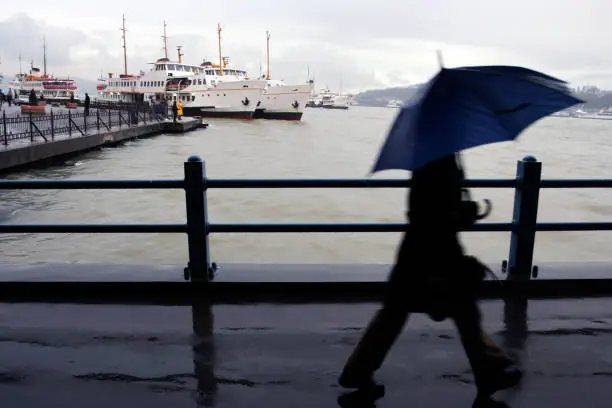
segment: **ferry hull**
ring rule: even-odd
[[[313,84],[301,84],[297,85],[285,84],[281,84],[276,81],[270,81],[270,84],[262,94],[255,113],[254,118],[278,120],[289,120],[298,121],[302,119],[303,113],[313,88]]]
[[[255,111],[253,118],[256,119],[281,120],[300,121],[303,115],[303,111],[295,112],[280,112],[270,111],[259,109]]]
[[[197,107],[184,107],[183,110],[184,116],[200,117],[207,118],[221,118],[242,119],[249,120],[253,119],[254,115],[254,111],[222,110],[209,110]]]

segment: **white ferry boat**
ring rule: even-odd
[[[252,119],[265,85],[265,79],[250,80],[245,71],[228,67],[228,57],[220,57],[220,64],[215,64],[207,60],[200,65],[186,64],[182,62],[181,46],[177,47],[178,53],[178,61],[172,61],[167,58],[167,46],[165,45],[165,57],[157,60],[148,72],[141,71],[139,75],[127,75],[127,58],[124,54],[125,73],[114,79],[112,73],[106,78],[100,78],[98,85],[98,101],[135,102],[155,99],[156,100],[166,99],[170,102],[181,100],[183,104],[183,115],[189,116]],[[218,27],[220,45],[221,27]],[[167,44],[164,32],[164,43]]]
[[[199,66],[188,65],[180,63],[158,62],[156,66],[163,64],[175,69],[167,78],[164,91],[166,99],[173,100],[180,99],[183,103],[183,112],[185,116],[193,116],[223,118],[252,119],[263,92],[266,82],[265,80],[250,80],[245,71],[228,67],[227,59],[223,59],[223,65],[215,64],[209,61],[205,61]],[[148,86],[144,77],[144,90]]]
[[[294,85],[288,84],[281,80],[272,80],[270,74],[270,58],[269,45],[270,35],[268,31],[266,34],[267,45],[266,49],[267,57],[267,74],[264,76],[266,80],[265,86],[260,101],[257,102],[257,107],[255,111],[254,118],[287,120],[301,120],[309,98],[313,90],[313,81],[309,81],[305,84]]]
[[[32,61],[30,64],[30,69],[28,74],[19,72],[9,84],[9,91],[16,95],[15,103],[28,103],[30,95],[33,90],[37,97],[44,100],[49,103],[64,103],[72,101],[77,102],[79,101],[78,93],[79,89],[78,85],[73,79],[53,77],[47,74],[46,53],[46,45],[44,42],[43,70],[42,75],[39,67],[35,67]]]

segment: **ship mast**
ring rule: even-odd
[[[44,36],[43,37],[43,76],[46,77],[47,75],[47,68],[46,51],[46,40]]]
[[[182,56],[185,55],[181,53],[181,50],[183,46],[177,46],[178,58],[178,63],[181,64],[182,62]]]
[[[270,35],[269,31],[266,31],[267,51],[267,73],[266,80],[270,80],[270,47],[269,49],[270,41]]]
[[[164,45],[164,54],[166,59],[168,59],[167,39],[167,30],[166,32],[167,25],[165,19],[164,21],[164,33],[162,37]]]
[[[21,51],[19,54],[19,66],[20,74],[23,74],[22,67],[22,62]]]
[[[125,25],[125,15],[122,15],[123,23],[122,27],[120,30],[122,31],[122,35],[124,54],[124,74],[126,75],[128,74],[127,63],[127,56],[126,35],[126,30],[127,32]]]
[[[218,37],[219,57],[219,68],[220,66],[219,76],[223,76],[223,59],[222,54],[221,39],[221,35],[222,29],[220,23],[218,23],[218,27],[217,29],[218,33]]]

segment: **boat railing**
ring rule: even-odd
[[[217,179],[207,177],[205,164],[198,156],[192,156],[184,164],[184,178],[167,180],[66,180],[58,181],[36,180],[0,180],[0,190],[35,189],[121,189],[166,189],[185,190],[186,223],[168,224],[30,224],[22,225],[0,224],[0,233],[10,234],[63,233],[126,233],[187,234],[188,264],[184,272],[185,280],[205,284],[214,281],[217,266],[211,259],[209,237],[214,234],[277,233],[357,233],[410,232],[410,225],[406,223],[217,223],[209,220],[207,194],[209,190],[224,189],[357,189],[410,188],[411,180],[391,179]],[[507,276],[504,282],[528,283],[530,288],[538,274],[537,268],[533,264],[536,231],[612,231],[612,222],[537,222],[538,204],[541,189],[612,188],[612,179],[563,179],[541,180],[542,163],[529,156],[517,162],[516,177],[511,179],[474,179],[465,181],[464,186],[474,188],[510,188],[514,190],[514,205],[511,223],[483,222],[467,227],[465,231],[509,232],[511,236],[508,259],[502,263]],[[603,281],[591,280],[585,286],[580,284],[587,279],[568,280],[543,280],[550,283],[548,292],[554,296],[564,293],[582,296],[599,292],[612,293],[612,278]]]

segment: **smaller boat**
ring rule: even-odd
[[[352,102],[353,95],[345,94],[341,94],[332,92],[327,88],[322,88],[319,94],[313,95],[309,98],[307,105],[309,107],[316,108],[333,109],[348,110]]]
[[[38,98],[49,103],[58,103],[77,102],[79,99],[77,95],[79,88],[75,80],[68,78],[60,78],[47,74],[46,43],[42,42],[44,51],[43,58],[43,72],[31,62],[29,73],[20,72],[9,84],[9,91],[13,92],[17,96],[16,103],[28,103],[30,95],[33,91]],[[20,58],[20,67],[21,65],[21,56]]]

